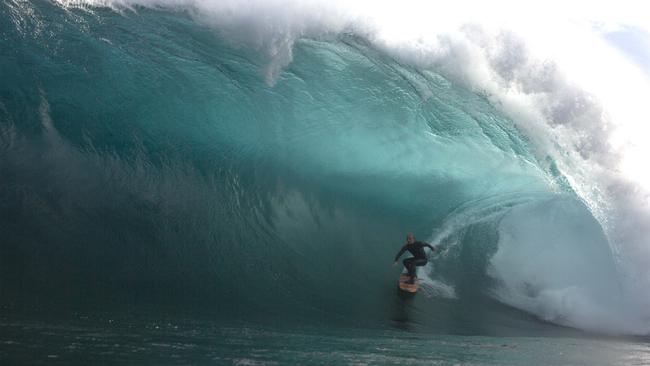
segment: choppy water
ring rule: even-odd
[[[430,334],[387,329],[362,329],[321,326],[307,327],[258,326],[250,324],[224,325],[220,323],[162,319],[148,321],[128,319],[82,317],[64,322],[3,320],[0,326],[0,358],[9,364],[54,365],[112,364],[203,365],[277,365],[292,364],[315,365],[574,365],[646,365],[650,358],[650,349],[647,343],[637,340],[606,340],[558,337],[501,337]]]

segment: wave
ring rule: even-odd
[[[0,196],[2,232],[0,289],[5,303],[105,304],[109,301],[187,304],[226,313],[268,313],[359,322],[380,322],[389,316],[396,274],[389,269],[390,260],[408,230],[440,247],[426,271],[426,299],[414,305],[425,313],[451,300],[475,310],[492,299],[557,324],[604,332],[647,333],[646,298],[638,291],[646,284],[644,247],[648,213],[643,185],[619,171],[628,154],[612,145],[617,106],[577,85],[561,64],[538,59],[521,35],[474,24],[439,23],[432,37],[406,40],[355,11],[317,3],[158,2],[79,2],[29,3],[10,1],[0,5],[3,56],[0,69]]]

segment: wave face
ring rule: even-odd
[[[355,32],[313,37],[300,33],[289,46],[290,58],[277,60],[269,50],[235,38],[221,25],[198,20],[194,10],[152,8],[118,11],[103,7],[70,8],[51,3],[7,1],[0,4],[0,169],[0,287],[2,302],[13,306],[107,307],[137,303],[179,306],[250,317],[282,316],[359,323],[381,322],[394,317],[396,269],[389,266],[409,230],[441,248],[423,272],[423,295],[416,300],[415,324],[450,324],[459,318],[480,328],[485,319],[522,319],[502,303],[558,324],[582,328],[629,331],[612,312],[621,309],[622,286],[615,254],[598,217],[550,155],[540,154],[536,139],[503,113],[486,94],[466,86],[444,68],[411,65]]]

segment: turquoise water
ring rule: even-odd
[[[3,313],[1,358],[20,364],[113,360],[126,363],[345,364],[520,364],[532,358],[532,364],[631,364],[644,357],[644,344],[573,338],[579,332],[562,326],[591,330],[606,328],[602,315],[616,313],[621,290],[615,260],[601,225],[548,155],[480,90],[472,90],[437,68],[420,68],[397,60],[355,32],[319,37],[297,37],[291,48],[292,60],[269,76],[270,55],[212,23],[199,21],[191,10],[140,7],[122,11],[101,7],[64,7],[55,3],[6,1],[0,3],[0,295]],[[411,299],[395,291],[399,269],[390,266],[408,231],[440,248],[420,274],[422,290]],[[129,320],[111,322],[96,313]],[[86,320],[71,319],[69,314],[88,314]]]

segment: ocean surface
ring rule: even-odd
[[[521,51],[521,44],[502,36],[504,54],[491,52],[486,62],[496,77],[483,80],[471,74],[470,52],[451,38],[440,40],[444,51],[418,52],[382,42],[366,28],[312,19],[311,15],[278,17],[210,2],[76,2],[1,0],[0,5],[0,364],[265,364],[638,365],[650,363],[650,349],[644,336],[650,333],[643,255],[645,208],[630,205],[633,189],[621,183],[605,146],[603,108],[587,93],[563,80],[548,64],[500,58]],[[420,292],[409,297],[395,289],[400,268],[390,266],[408,231],[439,248],[420,271]],[[471,47],[485,48],[478,27],[463,29]],[[519,84],[529,104],[504,93]]]
[[[154,320],[142,316],[126,319],[81,316],[74,319],[51,321],[1,321],[0,326],[0,357],[6,365],[86,365],[91,364],[222,365],[647,365],[650,359],[647,339],[600,339],[558,336],[548,337],[533,336],[501,337],[478,335],[431,334],[388,328],[383,329],[334,327],[324,324],[316,326],[279,326],[240,324],[158,317]]]

